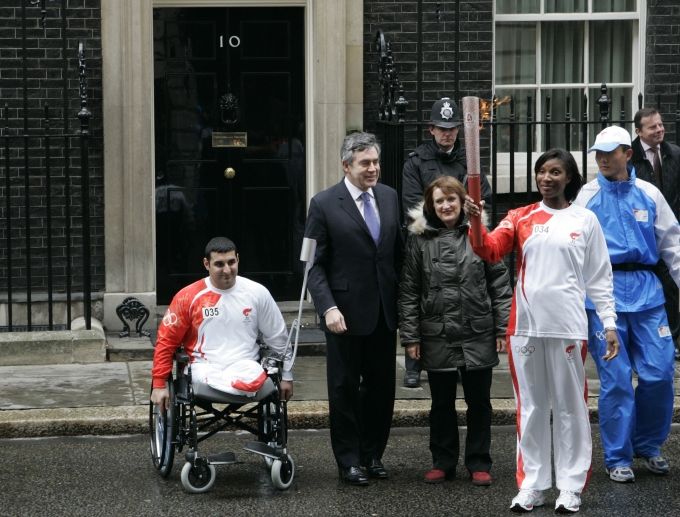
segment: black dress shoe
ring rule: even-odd
[[[360,486],[367,486],[369,483],[368,477],[365,473],[361,467],[355,466],[345,467],[339,467],[340,478],[342,481],[351,485]]]
[[[403,382],[404,387],[409,388],[416,388],[420,387],[420,372],[416,371],[406,371],[404,375]]]
[[[388,479],[388,473],[381,461],[377,459],[374,459],[367,465],[366,469],[369,477],[379,479]]]

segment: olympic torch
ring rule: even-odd
[[[468,193],[473,199],[479,205],[481,198],[480,167],[479,135],[480,131],[480,116],[479,112],[480,98],[473,96],[467,96],[462,99],[462,103],[464,127],[467,168],[467,185]],[[470,218],[471,228],[471,242],[473,246],[482,246],[482,229],[481,216],[475,216]]]

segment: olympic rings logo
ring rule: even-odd
[[[178,319],[177,315],[173,312],[171,312],[169,308],[165,314],[162,320],[163,325],[167,327],[175,325],[177,323]]]
[[[526,356],[530,356],[535,350],[535,346],[531,345],[521,345],[523,346],[516,345],[514,348],[515,352],[521,355]]]
[[[596,332],[595,333],[596,338],[600,341],[605,341],[606,331],[603,329]]]

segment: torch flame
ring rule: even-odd
[[[499,106],[510,103],[512,97],[508,96],[503,96],[505,97],[499,98],[494,97],[492,100],[480,99],[480,129],[483,128],[483,122],[491,121],[491,114],[494,109]]]

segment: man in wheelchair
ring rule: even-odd
[[[248,442],[246,449],[261,455],[270,469],[273,484],[282,490],[290,486],[294,473],[293,459],[287,454],[287,433],[286,402],[293,394],[292,357],[283,316],[268,290],[262,285],[238,275],[239,257],[234,242],[224,237],[214,237],[206,245],[203,263],[209,276],[183,288],[175,295],[159,327],[153,361],[150,421],[152,458],[156,467],[164,477],[170,474],[175,448],[179,451],[187,444],[186,462],[181,475],[182,484],[189,492],[205,492],[215,481],[215,465],[236,463],[235,454],[202,455],[198,453],[198,443],[230,425],[249,431],[258,436],[258,442]],[[271,354],[267,357],[262,357],[260,340],[264,341]],[[250,419],[257,419],[257,428],[248,423]],[[224,405],[224,409],[216,409],[215,404]]]

